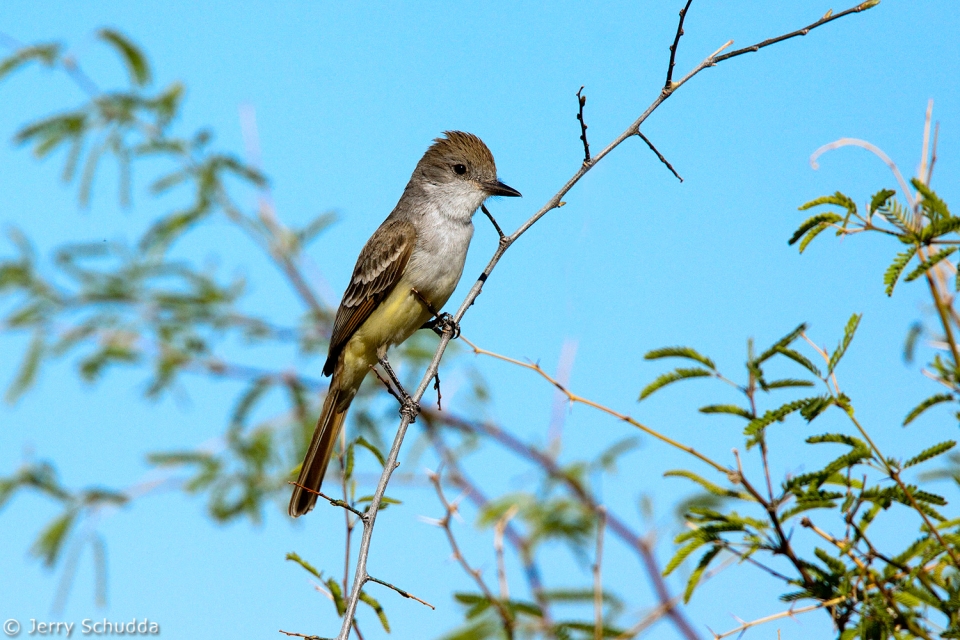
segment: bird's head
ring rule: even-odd
[[[494,196],[520,197],[520,192],[506,185],[498,179],[493,155],[480,138],[472,134],[458,131],[446,131],[443,138],[437,138],[421,159],[414,174],[414,179],[420,178],[426,190],[477,199],[473,211],[488,197]]]

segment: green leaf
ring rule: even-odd
[[[904,468],[910,467],[940,455],[952,449],[956,444],[954,440],[949,440],[937,444],[926,449],[917,455],[911,458],[904,463]]]
[[[828,433],[820,435],[811,436],[806,439],[807,444],[828,443],[835,443],[844,444],[856,448],[868,449],[866,445],[862,440],[845,434],[833,433]]]
[[[913,246],[908,249],[898,254],[885,272],[883,281],[886,286],[886,295],[891,296],[903,270],[917,252],[917,247]]]
[[[711,369],[716,369],[714,362],[709,358],[702,355],[690,347],[679,346],[669,347],[652,350],[645,354],[644,359],[651,360],[673,357],[690,359],[698,362]]]
[[[707,537],[697,537],[692,539],[689,543],[679,548],[663,570],[661,574],[665,577],[671,573],[690,555],[700,547],[710,541]]]
[[[925,184],[916,178],[912,178],[911,183],[921,196],[919,203],[927,215],[931,220],[935,220],[952,217],[946,203],[932,190]]]
[[[806,399],[803,401],[803,405],[800,411],[804,419],[809,423],[828,408],[836,403],[836,399],[830,395],[824,395]]]
[[[385,508],[385,505],[394,504],[402,504],[402,501],[388,497],[389,496],[384,495],[381,499],[381,509]],[[374,495],[366,495],[357,499],[356,502],[359,503],[372,502]]]
[[[634,436],[629,436],[612,444],[603,451],[597,458],[596,465],[600,468],[610,471],[615,471],[617,459],[628,452],[639,447],[640,439]]]
[[[643,389],[638,400],[643,400],[658,390],[668,385],[683,379],[712,376],[713,372],[700,368],[679,368],[673,371],[663,374],[657,378]]]
[[[361,591],[359,598],[363,602],[372,608],[376,613],[386,633],[390,633],[390,627],[385,613],[382,607],[378,601],[364,591]]]
[[[54,566],[62,550],[71,528],[75,521],[77,514],[76,510],[70,509],[46,526],[32,547],[31,553],[42,560],[45,566],[50,567]]]
[[[50,117],[26,126],[22,128],[15,134],[14,139],[17,144],[22,144],[29,141],[34,143],[34,154],[39,158],[43,158],[61,144],[68,140],[83,136],[87,123],[87,115],[82,112],[71,112]]]
[[[805,356],[795,350],[783,347],[777,349],[778,353],[796,362],[805,368],[819,378],[822,377],[820,370]]]
[[[811,217],[804,221],[797,229],[788,242],[789,245],[793,245],[802,237],[813,229],[822,229],[831,224],[841,221],[844,218],[834,213],[822,213]]]
[[[844,335],[838,347],[831,355],[828,366],[828,375],[833,372],[839,362],[845,353],[853,338],[860,321],[862,314],[853,314],[848,321],[844,331]]]
[[[812,230],[807,234],[801,242],[798,248],[799,253],[803,253],[809,244],[821,233],[828,228],[825,224]]]
[[[323,580],[321,571],[319,571],[309,563],[301,558],[297,553],[293,552],[286,553],[286,560],[295,562],[319,580]]]
[[[718,405],[708,405],[700,408],[699,412],[706,414],[727,414],[739,416],[749,420],[753,420],[753,415],[747,410],[739,406],[730,404],[720,404]]]
[[[816,385],[812,381],[796,379],[780,379],[768,382],[764,385],[768,389],[787,388],[806,387],[812,387]]]
[[[20,67],[31,61],[39,61],[47,66],[52,66],[60,56],[61,46],[54,44],[28,46],[20,49],[10,56],[0,62],[0,80]]]
[[[332,577],[327,579],[326,585],[332,596],[337,612],[338,616],[342,617],[346,610],[346,605],[340,585],[337,582],[335,578]]]
[[[688,603],[703,574],[712,560],[719,554],[722,549],[720,545],[715,545],[712,549],[708,550],[701,558],[697,566],[691,574],[688,580],[684,595],[684,604]]]
[[[787,416],[796,411],[803,408],[809,401],[809,399],[801,399],[784,404],[777,408],[772,410],[768,410],[764,415],[754,419],[744,428],[744,435],[752,437],[757,436],[768,426],[774,422],[779,421],[783,421]]]
[[[945,393],[943,394],[936,394],[925,399],[910,411],[903,422],[903,426],[906,426],[928,409],[938,404],[945,402],[949,402],[954,400],[954,395]]]
[[[800,206],[798,210],[807,210],[816,206],[827,204],[836,205],[844,208],[849,212],[856,213],[856,205],[853,200],[844,194],[838,191],[832,195],[819,197]]]
[[[919,278],[941,261],[957,251],[958,247],[947,247],[940,250],[922,262],[904,278],[905,282],[910,282]]]
[[[356,444],[365,448],[374,455],[382,467],[386,465],[386,459],[380,450],[362,436],[358,436],[356,440]]]
[[[870,206],[870,211],[872,212],[876,211],[885,205],[896,193],[894,190],[887,189],[883,189],[872,196]]]
[[[692,472],[685,470],[671,470],[664,473],[664,477],[681,477],[686,478],[698,484],[711,494],[723,497],[740,498],[740,499],[753,500],[753,498],[746,493],[721,487]]]
[[[271,376],[266,375],[257,378],[239,398],[233,412],[231,419],[232,424],[236,425],[240,425],[244,424],[250,412],[255,405],[268,390],[273,386],[274,382]]]
[[[796,328],[780,339],[756,358],[753,362],[757,364],[763,363],[777,353],[779,353],[781,349],[788,348],[791,343],[807,329],[807,323],[800,323]]]
[[[34,383],[45,348],[42,330],[34,331],[33,337],[21,364],[16,377],[8,389],[5,398],[8,403],[14,403]]]
[[[139,48],[123,35],[113,29],[101,29],[98,33],[99,38],[113,46],[121,56],[128,70],[132,83],[138,86],[145,86],[151,81],[151,73],[148,62]]]

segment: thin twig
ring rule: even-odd
[[[404,590],[399,588],[392,584],[374,577],[372,576],[367,576],[368,580],[385,586],[393,590],[403,597],[414,600],[434,610],[436,609],[433,605],[410,593]]]
[[[693,0],[688,0],[679,14],[679,20],[675,37],[673,43],[669,48],[670,54],[666,79],[664,86],[664,90],[669,90],[673,89],[672,84],[672,80],[675,63],[676,54],[679,42],[684,33],[683,28],[684,21],[688,10]]]
[[[720,640],[746,630],[747,629],[756,626],[778,619],[808,612],[842,603],[846,598],[844,597],[838,597],[833,599],[798,609],[792,609],[744,623],[736,628],[720,634],[714,634],[714,640]]]
[[[480,294],[484,285],[504,254],[523,234],[546,214],[561,206],[562,198],[601,160],[638,131],[643,122],[673,93],[703,70],[733,56],[720,57],[721,52],[730,46],[731,40],[715,51],[668,88],[660,91],[651,104],[626,129],[586,163],[582,164],[568,181],[535,213],[509,235],[501,238],[497,248],[480,275],[470,289],[452,319],[458,324]],[[347,611],[337,640],[347,640],[350,632],[350,624],[359,603],[360,592],[367,577],[366,565],[373,533],[382,498],[397,464],[397,460],[407,429],[415,416],[405,411],[401,419],[382,474],[368,509],[356,565],[355,578],[351,592],[347,599]],[[432,380],[447,347],[454,336],[454,327],[448,327],[443,333],[430,363],[425,371],[417,388],[411,397],[412,402],[418,403]],[[681,614],[675,613],[671,618],[682,635],[690,640],[698,635]],[[878,0],[870,0],[853,8],[805,28],[804,33],[834,19],[874,6]],[[757,44],[753,51],[786,38],[780,37]],[[669,600],[669,596],[658,592],[661,601]]]
[[[293,481],[291,481],[286,483],[298,487],[308,492],[316,495],[328,501],[333,506],[340,507],[353,513],[363,520],[366,518],[365,514],[356,509],[343,500],[335,499],[320,492],[304,486]]]
[[[869,9],[879,4],[881,0],[868,0],[856,6],[835,14],[829,13],[819,20],[805,27],[783,35],[768,39],[753,45],[732,51],[726,54],[716,57],[715,64],[725,60],[745,54],[757,51],[761,49],[795,37],[807,35],[810,31],[833,21],[854,13],[858,13]]]
[[[307,635],[295,632],[290,632],[280,629],[279,632],[288,636],[295,637],[303,638],[307,640],[333,640],[314,635]]]
[[[454,558],[468,575],[472,578],[485,597],[498,612],[504,629],[509,639],[513,639],[515,622],[513,616],[501,600],[495,597],[481,576],[481,571],[470,566],[459,547],[450,525],[453,515],[457,513],[457,504],[449,502],[443,492],[439,472],[430,474],[430,479],[434,486],[438,497],[445,510],[445,515],[439,522],[439,526],[444,529],[449,544],[452,550]]]
[[[481,204],[481,210],[488,218],[493,225],[499,236],[502,241],[506,237],[504,233],[495,219],[486,207],[485,204]]]
[[[505,538],[517,552],[524,569],[524,574],[534,598],[541,612],[541,620],[544,631],[548,636],[552,636],[553,621],[550,611],[550,601],[545,597],[541,574],[532,552],[532,544],[529,538],[520,533],[512,521],[506,523],[504,530]],[[489,500],[476,484],[472,482],[460,466],[459,460],[447,446],[433,424],[435,417],[431,412],[425,412],[426,432],[441,461],[447,470],[446,476],[454,486],[463,491],[467,499],[471,501],[478,510],[483,511],[489,504]],[[447,418],[449,414],[443,414],[443,419]]]
[[[662,163],[666,166],[681,183],[683,182],[683,178],[678,174],[672,165],[646,136],[638,129],[637,134],[657,156]]]
[[[545,371],[539,364],[525,362],[494,352],[479,347],[467,339],[461,336],[462,340],[478,355],[484,355],[510,363],[533,371],[537,373],[564,394],[573,403],[579,403],[589,406],[628,423],[646,433],[671,446],[696,457],[721,473],[730,476],[733,470],[723,466],[692,448],[664,435],[653,429],[644,425],[630,416],[619,412],[574,393]]]
[[[589,163],[591,159],[590,151],[587,136],[587,126],[584,120],[584,108],[586,101],[586,96],[582,94],[584,87],[581,86],[576,95],[578,99],[578,103],[579,107],[577,116],[576,116],[580,124],[581,130],[580,138],[583,144],[584,152],[584,163]]]
[[[540,467],[550,477],[566,487],[577,501],[594,514],[598,513],[600,505],[578,480],[565,470],[551,457],[519,440],[511,434],[490,423],[475,423],[446,414],[425,411],[426,419],[439,421],[450,427],[469,433],[489,436],[514,453]],[[607,524],[611,533],[638,553],[647,576],[660,603],[667,605],[666,614],[685,638],[698,638],[697,634],[675,604],[662,577],[662,571],[650,542],[634,531],[621,519],[613,513],[607,512]]]
[[[372,366],[371,369],[380,382],[382,383],[390,395],[394,397],[398,402],[402,404],[403,400],[400,395],[393,387],[389,380],[388,380],[382,376],[375,366]]]

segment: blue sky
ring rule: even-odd
[[[650,348],[690,343],[732,371],[742,363],[747,337],[768,344],[805,320],[818,343],[834,344],[851,312],[864,313],[860,332],[840,372],[842,385],[879,441],[888,448],[952,437],[957,426],[946,411],[934,412],[904,432],[901,417],[934,386],[900,358],[907,327],[925,314],[923,290],[904,285],[888,300],[880,280],[895,247],[879,238],[822,239],[801,256],[785,242],[802,218],[800,203],[840,189],[859,202],[894,182],[883,165],[860,149],[828,153],[814,172],[807,159],[818,146],[844,136],[870,139],[910,173],[919,161],[924,111],[929,98],[942,125],[934,186],[948,202],[956,202],[960,147],[960,13],[952,0],[884,0],[880,6],[777,46],[709,68],[667,101],[642,128],[685,179],[679,184],[640,140],[629,140],[595,169],[506,255],[463,324],[464,333],[486,349],[539,361],[553,371],[565,340],[578,344],[570,386],[579,393],[624,411],[721,459],[741,442],[735,425],[697,415],[693,407],[734,398],[697,383],[636,405],[638,391],[665,368],[640,358]],[[479,134],[494,152],[502,179],[525,194],[490,207],[506,230],[514,227],[540,207],[580,165],[575,92],[585,85],[590,141],[598,149],[624,129],[658,95],[681,2],[454,4],[370,4],[216,2],[48,3],[8,0],[0,17],[0,30],[24,42],[63,39],[102,86],[121,81],[123,71],[92,35],[99,26],[113,26],[137,41],[151,57],[158,86],[182,79],[188,94],[179,132],[211,126],[219,147],[243,153],[239,108],[255,108],[263,156],[279,215],[294,225],[333,208],[341,221],[310,249],[334,298],[340,296],[362,243],[394,205],[418,157],[440,131],[458,128]],[[283,555],[294,549],[320,566],[335,568],[341,560],[339,514],[319,512],[292,527],[278,509],[260,528],[244,524],[216,527],[202,517],[202,504],[174,492],[151,497],[104,519],[99,526],[109,545],[110,603],[105,612],[93,607],[91,562],[85,557],[63,619],[147,617],[160,622],[165,637],[275,637],[277,628],[333,634],[335,622],[328,606]],[[201,444],[220,433],[238,387],[198,380],[186,400],[142,401],[143,375],[122,371],[89,388],[64,365],[45,369],[36,388],[14,406],[0,405],[0,475],[31,455],[54,460],[71,485],[125,486],[147,474],[146,451]],[[139,189],[132,210],[119,210],[110,171],[97,185],[90,210],[78,210],[74,189],[59,182],[59,161],[39,163],[8,140],[29,119],[79,103],[81,93],[60,75],[32,69],[2,83],[0,96],[0,221],[20,227],[46,252],[65,241],[135,237],[163,207]],[[403,507],[389,510],[378,526],[372,568],[438,606],[435,613],[385,592],[380,594],[398,637],[433,637],[457,623],[460,613],[448,594],[469,584],[450,558],[441,533],[417,519],[441,513],[430,491],[410,490]],[[741,46],[805,25],[835,6],[828,3],[694,0],[677,62],[680,75],[730,38]],[[45,572],[26,553],[53,506],[23,495],[0,514],[0,618],[48,618],[59,576]],[[664,539],[675,529],[669,506],[689,488],[661,473],[690,463],[647,438],[603,489],[604,498],[640,526],[637,498],[650,496]],[[488,360],[475,361],[493,391],[489,414],[525,438],[545,438],[554,392],[527,372]],[[719,630],[780,609],[763,577],[734,568],[702,588],[688,609],[692,621]],[[255,298],[286,318],[301,313],[297,302],[265,263],[232,250],[215,224],[189,249],[249,278]],[[593,451],[632,432],[623,425],[576,406],[567,419],[564,438],[569,452]],[[638,563],[626,553],[610,552],[611,581],[635,602],[651,603]],[[775,433],[773,466],[786,472],[803,466],[802,431]],[[480,218],[463,280],[468,287],[496,246],[495,232]],[[4,335],[0,340],[0,378],[10,380],[25,340]],[[783,639],[829,633],[824,619],[809,617],[781,624]],[[490,561],[490,540],[461,526],[468,552]],[[558,559],[557,578],[582,568]],[[661,624],[651,637],[674,638],[673,629]],[[501,490],[516,485],[510,477],[490,481]],[[366,637],[380,637],[372,619]]]

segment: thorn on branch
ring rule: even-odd
[[[636,133],[648,146],[657,156],[662,163],[666,166],[681,183],[683,182],[683,178],[679,175],[671,164],[659,151],[647,137],[638,129]]]
[[[585,86],[581,86],[576,95],[577,95],[579,108],[577,116],[581,129],[581,134],[580,138],[583,144],[584,150],[584,164],[590,163],[591,157],[587,135],[587,126],[584,120],[583,113],[586,100],[586,96],[581,94]]]

